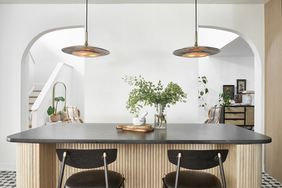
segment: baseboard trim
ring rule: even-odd
[[[14,164],[10,164],[0,163],[0,171],[16,171],[16,165]]]

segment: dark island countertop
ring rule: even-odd
[[[263,144],[271,142],[271,138],[267,136],[251,131],[236,126],[228,125],[194,124],[168,124],[167,130],[158,130],[148,133],[129,132],[118,130],[115,128],[117,124],[88,123],[86,124],[50,125],[44,126],[8,136],[6,141],[21,143],[85,143],[118,144]]]

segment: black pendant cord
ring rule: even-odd
[[[85,45],[87,48],[88,44],[88,0],[86,0],[86,17],[85,21],[86,19],[85,28]]]
[[[195,47],[198,47],[198,0],[195,0]]]

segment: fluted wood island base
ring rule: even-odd
[[[261,188],[262,143],[268,143],[272,140],[269,137],[246,130],[232,126],[180,125],[171,125],[175,130],[168,129],[166,132],[155,132],[146,134],[140,133],[117,132],[111,124],[104,125],[102,132],[101,127],[95,124],[89,125],[80,125],[61,127],[47,127],[31,130],[29,136],[34,135],[33,139],[27,140],[28,133],[25,132],[14,135],[8,137],[8,141],[15,142],[25,142],[18,144],[17,163],[17,188],[55,188],[59,170],[59,162],[56,156],[56,149],[60,148],[83,149],[114,148],[118,149],[117,161],[110,165],[109,168],[119,172],[126,177],[125,188],[162,188],[162,177],[169,172],[175,170],[175,166],[171,165],[168,161],[167,154],[167,149],[191,149],[196,150],[219,149],[228,149],[229,153],[224,166],[226,174],[228,188]],[[64,180],[78,170],[67,166],[65,173]],[[218,168],[213,168],[208,171],[218,176],[219,172]],[[41,135],[39,129],[46,133],[45,136]],[[70,135],[72,127],[76,134]],[[57,137],[59,133],[64,134],[61,138]],[[91,129],[93,138],[89,140]],[[177,138],[178,134],[183,134],[183,137]],[[88,134],[83,138],[81,138],[82,134]],[[245,140],[243,136],[250,136]],[[229,136],[229,139],[224,139],[225,136]],[[48,135],[54,137],[47,139]],[[113,137],[111,142],[108,137]],[[99,137],[97,132],[101,131]],[[236,140],[235,138],[241,138],[241,140]],[[105,126],[109,130],[104,130]],[[37,138],[37,143],[33,140]],[[233,132],[230,136],[230,131]],[[191,133],[198,133],[196,135]]]

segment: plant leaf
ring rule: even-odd
[[[55,111],[54,107],[50,106],[49,106],[47,110],[47,113],[49,116],[55,113]]]

